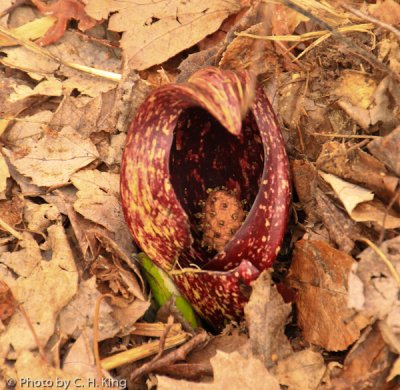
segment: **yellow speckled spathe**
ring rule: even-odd
[[[178,287],[194,305],[201,315],[216,326],[228,319],[238,319],[241,315],[246,298],[240,293],[240,285],[249,283],[256,278],[261,270],[271,265],[282,240],[286,224],[290,194],[288,166],[283,140],[271,108],[261,89],[257,90],[250,112],[243,119],[242,114],[244,102],[248,100],[250,82],[247,73],[239,74],[214,68],[206,68],[194,74],[186,84],[164,86],[154,91],[139,109],[130,129],[121,167],[121,194],[125,217],[136,242],[154,262],[171,274]],[[223,186],[239,194],[240,199],[245,199],[251,207],[244,222],[226,245],[219,245],[219,253],[206,254],[201,247],[201,233],[196,230],[195,213],[199,211],[199,203],[207,198],[206,189]],[[193,263],[202,269],[189,269]],[[178,267],[183,267],[184,271],[180,272]]]

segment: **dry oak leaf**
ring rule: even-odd
[[[369,389],[398,389],[398,385],[385,387],[390,368],[395,359],[396,355],[391,352],[389,347],[385,342],[377,326],[375,325],[364,331],[362,336],[353,347],[346,357],[344,362],[343,369],[337,372],[333,372],[331,380],[326,386],[321,387],[321,390],[347,390],[352,389],[356,390]]]
[[[371,248],[367,248],[358,256],[360,261],[354,265],[349,282],[349,302],[352,307],[366,315],[376,319],[384,320],[393,328],[396,333],[400,334],[399,322],[397,322],[400,316],[400,300],[398,296],[399,288],[392,274],[389,269],[378,255]],[[400,238],[396,237],[381,244],[380,249],[394,266],[398,273],[400,272]],[[397,321],[393,320],[397,318]]]
[[[273,356],[280,359],[284,358],[292,353],[292,349],[288,340],[284,332],[285,326],[291,313],[291,304],[286,304],[273,283],[269,271],[264,271],[252,285],[252,293],[249,301],[244,308],[245,316],[249,331],[250,343],[253,353],[261,358],[266,367],[271,367]]]
[[[45,15],[50,15],[56,17],[57,21],[46,33],[43,37],[38,40],[37,43],[43,46],[48,45],[55,42],[63,36],[66,30],[68,21],[72,19],[79,21],[78,27],[81,31],[85,31],[95,26],[98,22],[85,13],[84,4],[79,0],[59,0],[51,4],[47,4],[39,0],[32,0],[32,3]]]
[[[7,188],[7,180],[10,176],[9,170],[6,161],[2,155],[0,153],[0,199],[5,199],[5,192]]]
[[[52,250],[51,260],[41,260],[39,265],[35,267],[28,277],[20,277],[12,283],[8,283],[18,303],[22,304],[34,328],[41,345],[45,345],[54,332],[59,312],[74,296],[78,287],[78,273],[76,268],[73,254],[64,230],[62,226],[54,225],[48,228],[50,246]],[[7,354],[11,346],[18,353],[22,351],[37,348],[37,343],[28,327],[25,317],[17,311],[10,321],[5,331],[0,336],[0,354]]]
[[[333,248],[323,241],[307,241],[303,239],[296,243],[292,264],[288,276],[289,285],[297,290],[295,301],[298,311],[298,325],[302,330],[304,338],[311,343],[321,346],[329,351],[340,351],[345,349],[360,337],[360,330],[365,324],[359,324],[353,317],[353,311],[347,307],[348,285],[348,279],[354,260],[345,253]]]
[[[17,303],[10,289],[6,283],[0,279],[0,322],[5,321],[10,318],[13,314],[17,306]]]
[[[11,162],[20,173],[24,175],[32,178],[32,183],[41,186],[58,186],[68,183],[70,178],[75,172],[91,163],[98,158],[98,153],[96,148],[90,140],[84,138],[71,127],[65,127],[59,132],[49,131],[36,143],[32,145],[28,154],[21,158],[16,158],[16,153],[11,153],[10,158]]]
[[[218,350],[216,356],[210,359],[213,367],[214,375],[214,379],[212,383],[197,383],[181,380],[177,380],[161,376],[157,376],[158,382],[157,390],[219,390],[223,389],[236,390],[250,389],[253,390],[279,390],[280,387],[276,379],[269,373],[260,360],[252,356],[245,358],[238,353],[240,352],[234,352],[229,354]]]
[[[283,360],[278,361],[276,372],[276,376],[280,384],[288,387],[288,390],[316,390],[326,370],[324,359],[321,354],[310,349],[306,349],[301,351],[296,352]]]
[[[375,157],[381,161],[400,177],[400,156],[399,152],[400,148],[400,127],[398,127],[386,136],[382,138],[376,139],[368,144],[368,149]]]
[[[23,240],[20,241],[19,244],[20,249],[16,251],[10,252],[2,252],[0,259],[0,264],[4,265],[14,273],[17,275],[24,277],[28,277],[32,272],[40,263],[42,259],[41,256],[41,252],[39,246],[32,236],[27,232],[22,233]]]
[[[72,390],[82,389],[91,387],[86,385],[89,381],[85,377],[81,377],[76,374],[68,373],[61,369],[52,367],[39,356],[35,356],[32,352],[26,351],[22,351],[18,356],[15,366],[17,378],[24,378],[28,379],[34,383],[42,383],[43,385],[40,385],[36,388],[41,389],[47,388],[43,386],[47,382],[48,388],[62,388]],[[18,385],[17,388],[20,389],[24,387]],[[49,383],[53,383],[53,386],[49,386]],[[93,384],[94,377],[92,377],[91,379]]]
[[[77,194],[78,198],[73,205],[75,210],[87,219],[105,227],[109,231],[115,234],[115,238],[124,249],[128,247],[127,243],[131,242],[131,237],[126,226],[119,200],[119,175],[106,172],[101,172],[97,170],[82,170],[72,176],[71,180],[73,184],[78,190]]]
[[[210,34],[216,31],[228,16],[238,12],[240,8],[240,0],[206,0],[198,1],[164,0],[159,1],[143,0],[139,3],[135,2],[122,2],[118,0],[111,0],[103,3],[97,0],[84,0],[86,13],[97,20],[106,19],[110,13],[114,13],[110,18],[108,28],[113,31],[124,32],[120,44],[131,69],[143,70],[157,64],[162,63],[180,52],[194,45]]]

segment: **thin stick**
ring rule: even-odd
[[[162,336],[160,340],[159,350],[157,354],[148,362],[141,366],[141,369],[144,370],[149,366],[153,366],[154,365],[156,361],[160,359],[165,349],[165,342],[168,334],[173,325],[173,317],[169,315],[168,320],[165,329]],[[136,372],[134,372],[131,376],[130,378],[132,382],[138,377],[132,375]]]
[[[352,135],[335,133],[331,134],[326,134],[314,132],[308,132],[308,134],[316,136],[319,136],[332,138],[336,138],[363,139],[377,139],[382,138],[381,136],[365,135]]]
[[[159,340],[151,342],[111,356],[101,360],[101,364],[102,368],[106,370],[110,370],[123,365],[140,360],[151,355],[156,354],[159,350],[160,342]],[[186,333],[180,333],[180,334],[172,336],[166,338],[164,348],[169,349],[177,346],[183,343],[190,338],[190,335]]]
[[[395,193],[387,207],[382,221],[382,227],[378,241],[378,245],[381,245],[383,241],[385,233],[385,224],[387,216],[392,207],[399,197],[400,195],[400,187]]]
[[[73,69],[78,70],[91,75],[101,77],[118,83],[121,79],[121,74],[117,73],[94,68],[84,65],[70,62],[66,61],[50,52],[50,51],[44,48],[29,40],[19,37],[10,30],[1,26],[0,27],[0,34],[14,41],[29,50],[36,53],[46,57],[63,65]]]
[[[23,240],[23,236],[13,228],[10,225],[0,218],[0,227],[4,230],[8,232],[12,235],[19,240]]]
[[[332,33],[333,36],[346,45],[348,49],[352,49],[355,54],[367,61],[373,66],[378,69],[385,72],[390,75],[394,78],[399,81],[400,80],[400,76],[394,72],[387,66],[381,62],[372,54],[364,49],[360,47],[355,44],[336,29],[321,19],[317,17],[307,10],[299,6],[290,0],[280,0],[283,4],[301,14],[309,18],[319,24],[324,28]]]
[[[37,345],[39,352],[40,355],[43,360],[44,361],[49,364],[48,360],[43,347],[39,339],[30,319],[22,304],[18,304],[19,308],[21,312],[21,313],[25,319]]]
[[[387,23],[383,22],[376,18],[366,14],[359,10],[355,9],[352,7],[348,5],[343,2],[340,2],[341,7],[349,11],[360,18],[366,20],[375,24],[380,27],[389,31],[393,33],[397,38],[400,42],[400,31],[393,26]]]
[[[186,343],[177,349],[167,354],[152,364],[146,364],[132,372],[131,378],[136,378],[140,376],[151,372],[156,371],[164,367],[169,366],[175,363],[175,362],[184,360],[189,352],[191,352],[193,349],[207,341],[209,338],[208,334],[202,329],[199,333]]]

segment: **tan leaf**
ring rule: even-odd
[[[360,326],[353,318],[353,311],[347,308],[347,287],[348,279],[353,262],[352,258],[343,252],[330,247],[327,243],[320,241],[311,241],[301,240],[296,243],[293,259],[288,278],[290,285],[297,290],[295,301],[298,309],[298,325],[302,330],[304,338],[308,341],[321,346],[330,351],[344,350],[360,337]]]
[[[181,380],[177,380],[166,377],[157,376],[158,382],[158,390],[185,390],[189,389],[198,390],[219,390],[223,389],[238,390],[248,389],[257,390],[279,390],[280,388],[277,381],[267,370],[259,360],[252,356],[245,358],[241,356],[237,351],[230,354],[218,351],[215,357],[210,360],[214,370],[214,379],[212,383],[197,383]]]
[[[253,290],[249,301],[245,307],[245,314],[247,325],[249,330],[250,342],[253,352],[256,356],[260,356],[265,365],[268,367],[272,364],[272,360],[281,359],[289,355],[292,351],[289,341],[284,333],[284,329],[291,311],[291,304],[286,304],[273,283],[269,272],[265,271],[260,276],[252,285]]]
[[[47,96],[62,96],[62,82],[54,78],[50,78],[49,80],[45,80],[36,85],[34,88],[30,88],[29,86],[21,84],[15,87],[14,91],[9,98],[10,102],[14,102],[29,97],[38,95]]]
[[[310,349],[306,349],[301,351],[296,352],[283,360],[278,361],[276,372],[276,376],[280,384],[287,386],[289,390],[315,390],[318,386],[325,372],[326,368],[324,361],[324,359],[321,354]]]
[[[10,252],[6,252],[2,253],[0,260],[0,264],[4,264],[15,273],[23,277],[28,277],[32,272],[40,263],[42,259],[40,249],[37,243],[29,233],[22,233],[23,239],[20,243],[21,250]]]
[[[28,154],[22,158],[18,158],[14,152],[11,156],[11,161],[18,171],[24,175],[32,178],[32,182],[39,186],[56,186],[68,183],[72,174],[84,167],[93,161],[98,157],[98,153],[95,147],[90,140],[84,139],[71,127],[65,127],[59,132],[48,132],[42,139],[32,146]]]
[[[74,209],[87,219],[105,227],[106,229],[115,234],[115,238],[120,243],[123,248],[129,247],[128,243],[131,242],[131,237],[127,229],[119,200],[119,175],[111,173],[94,170],[84,170],[73,175],[71,179],[73,184],[79,190],[77,194],[78,198],[74,204]]]
[[[66,236],[62,226],[53,225],[48,229],[50,245],[52,249],[51,261],[41,260],[39,265],[35,267],[28,277],[19,277],[10,287],[18,303],[22,304],[33,326],[41,344],[45,345],[54,332],[56,321],[61,310],[77,292],[78,276],[73,255]],[[23,350],[33,349],[38,346],[28,326],[25,318],[20,312],[16,312],[5,330],[0,336],[0,343],[5,349],[1,352],[5,354],[11,345],[15,351],[19,352]]]
[[[400,333],[399,325],[400,317],[400,301],[398,295],[399,287],[395,280],[394,276],[378,254],[370,248],[366,248],[359,256],[360,260],[353,268],[352,273],[352,277],[349,281],[349,305],[364,315],[372,318],[381,320],[386,325],[385,334],[390,338],[390,333],[398,340]],[[400,273],[400,241],[399,236],[381,243],[380,249],[392,264],[397,272]]]
[[[221,0],[217,2],[213,0],[193,1],[184,2],[177,0],[155,2],[151,0],[143,0],[140,4],[111,0],[103,3],[96,0],[84,0],[87,14],[97,19],[106,18],[109,13],[113,12],[109,22],[109,28],[114,31],[124,32],[121,43],[122,48],[131,68],[142,70],[163,62],[185,49],[190,47],[218,29],[223,21],[230,15],[240,10],[240,2],[236,0]]]

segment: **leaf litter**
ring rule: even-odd
[[[361,2],[267,1],[262,5],[258,1],[140,2],[60,0],[53,2],[0,2],[0,390],[8,378],[83,380],[94,377],[119,380],[106,388],[125,384],[131,388],[277,389],[281,386],[290,389],[394,389],[399,386],[400,322],[399,300],[400,154],[400,81],[400,5],[392,0]],[[220,335],[190,333],[180,328],[170,332],[167,318],[175,309],[165,307],[159,317],[135,261],[135,248],[125,225],[119,202],[119,171],[126,132],[135,110],[149,92],[161,84],[187,79],[196,70],[209,65],[256,72],[279,118],[291,164],[294,192],[287,241],[272,272],[264,272],[254,284],[243,323],[229,325]],[[120,364],[114,359],[128,352],[132,357]],[[134,379],[130,376],[146,363],[146,369]],[[165,324],[155,323],[155,318],[165,318]],[[99,373],[101,361],[108,368]]]

